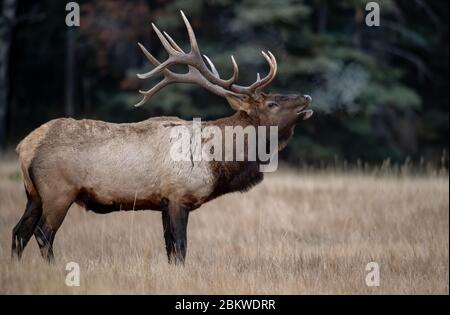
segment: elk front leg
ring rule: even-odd
[[[183,265],[186,256],[187,246],[187,227],[189,211],[186,207],[181,206],[175,203],[170,202],[168,206],[162,212],[162,217],[165,241],[167,254],[169,263],[182,263]]]

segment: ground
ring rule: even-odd
[[[55,243],[56,262],[51,266],[42,261],[35,239],[31,240],[20,263],[10,260],[11,230],[24,211],[25,196],[15,160],[8,158],[0,161],[0,293],[79,294],[91,293],[212,294],[449,294],[449,173],[415,176],[401,174],[335,171],[299,171],[283,169],[266,177],[265,181],[247,193],[224,196],[205,205],[191,214],[189,219],[187,261],[185,267],[168,265],[163,244],[161,213],[151,211],[125,212],[101,215],[73,206],[57,235]],[[70,287],[65,284],[67,262],[77,262],[80,267],[80,287]],[[376,262],[380,270],[380,286],[366,286],[366,267],[369,262]]]

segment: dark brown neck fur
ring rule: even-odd
[[[255,161],[229,162],[221,161],[213,161],[211,164],[211,169],[217,179],[216,181],[215,188],[209,199],[210,200],[220,196],[224,194],[238,191],[243,192],[248,190],[263,180],[263,174],[259,169],[259,163]],[[258,126],[258,121],[249,116],[244,112],[238,112],[231,116],[206,123],[208,125],[212,125],[219,126],[223,133],[225,126],[241,126],[244,128],[250,125]]]

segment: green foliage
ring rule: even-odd
[[[301,0],[285,0],[281,3],[269,0],[243,0],[240,5],[235,8],[236,17],[234,21],[234,25],[253,25],[251,26],[265,25],[275,23],[279,23],[295,25],[299,19],[305,19],[311,12],[311,8],[303,3]]]
[[[266,73],[267,65],[260,54],[260,50],[271,50],[278,59],[279,73],[269,91],[312,94],[316,116],[298,128],[295,137],[283,154],[284,158],[294,163],[341,160],[402,161],[407,157],[439,158],[443,149],[448,148],[448,4],[445,0],[432,2],[397,0],[377,1],[381,8],[381,27],[366,27],[364,22],[366,1],[350,0],[337,1],[317,0],[202,0],[136,1],[140,6],[130,6],[124,5],[108,5],[82,0],[82,7],[94,16],[102,11],[102,20],[91,20],[88,29],[79,30],[78,45],[78,114],[113,121],[134,121],[157,115],[178,115],[185,118],[214,119],[232,112],[225,101],[195,86],[175,84],[163,90],[141,109],[131,106],[139,100],[138,89],[149,89],[156,81],[140,83],[133,74],[146,72],[151,68],[135,44],[139,39],[162,61],[167,56],[150,27],[152,21],[168,32],[184,49],[188,49],[188,38],[179,14],[180,9],[184,10],[194,26],[202,51],[213,59],[223,77],[231,75],[230,55],[234,55],[241,68],[241,83],[246,84],[255,80],[256,72]],[[60,69],[52,66],[64,64],[64,28],[60,26],[61,14],[54,13],[57,7],[52,1],[44,1],[37,8],[47,13],[46,20],[17,30],[16,56],[12,69],[14,85],[13,97],[19,108],[40,108],[46,113],[37,120],[44,121],[55,115],[63,99],[62,89],[63,77]],[[35,82],[36,73],[45,75],[47,79]],[[35,6],[20,7],[24,14]],[[147,8],[150,16],[144,18],[142,7]],[[16,111],[17,119],[23,119],[20,111]],[[26,130],[36,126],[35,119]],[[90,85],[84,85],[85,78],[89,78]],[[33,95],[33,104],[26,98]],[[120,8],[126,12],[115,13]]]

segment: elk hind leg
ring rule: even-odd
[[[42,257],[49,262],[54,262],[53,244],[56,233],[61,225],[74,199],[69,195],[61,195],[61,197],[47,204],[44,202],[42,215],[34,231],[34,235],[39,246]]]
[[[32,197],[27,191],[27,203],[25,211],[23,215],[19,221],[13,229],[12,234],[12,241],[11,254],[12,258],[16,257],[19,261],[22,256],[24,250],[35,229],[36,225],[42,214],[42,204],[38,197]]]

